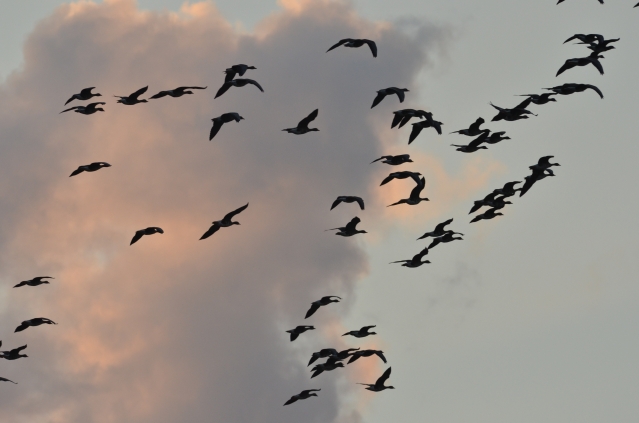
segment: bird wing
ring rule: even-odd
[[[360,197],[354,197],[356,202],[357,202],[361,209],[362,210],[366,209],[365,208],[363,199]]]
[[[368,45],[372,53],[373,57],[377,57],[377,47],[375,42],[371,40],[364,39],[363,41]]]
[[[356,216],[350,222],[346,224],[345,228],[344,228],[346,232],[353,231],[355,230],[357,225],[361,220],[360,218]]]
[[[477,131],[481,128],[480,127],[485,121],[483,118],[479,117],[475,122],[470,125],[468,129],[472,132]]]
[[[382,351],[375,351],[375,354],[385,363],[387,363],[387,361]]]
[[[485,132],[484,133],[475,139],[470,142],[467,146],[473,148],[477,147],[483,143],[484,143],[489,133]]]
[[[437,245],[442,242],[441,241],[440,238],[435,238],[427,248],[430,249],[434,248]]]
[[[66,105],[75,99],[76,99],[76,95],[75,94],[69,98],[65,103],[64,105]]]
[[[305,319],[311,316],[319,309],[320,305],[319,303],[315,302],[313,302],[310,307],[305,316]]]
[[[602,100],[604,97],[604,96],[601,90],[595,86],[594,85],[584,84],[586,88],[589,88],[593,90],[599,94]]]
[[[148,90],[148,86],[146,86],[136,91],[130,95],[129,94],[129,99],[133,99],[137,100],[138,97],[143,94]]]
[[[226,214],[222,220],[227,221],[231,221],[232,218],[243,211],[248,207],[249,203],[245,204],[247,205],[242,206],[235,210]]]
[[[342,202],[342,197],[340,196],[341,197],[337,197],[337,199],[333,202],[330,210],[334,209],[337,206]]]
[[[217,98],[224,94],[233,84],[232,84],[229,82],[225,82],[217,92],[214,98]]]
[[[60,112],[60,114],[68,111],[79,109],[85,107],[83,106],[75,106],[64,110]]]
[[[575,34],[567,39],[563,44],[564,44],[575,39],[579,39],[582,40],[583,36],[583,34]]]
[[[529,98],[524,99],[521,103],[514,107],[514,109],[525,109],[529,106],[533,99]]]
[[[316,109],[298,123],[297,127],[300,128],[304,127],[307,128],[310,123],[311,122],[317,118],[318,114],[318,109]]]
[[[401,113],[394,112],[394,115],[391,127],[391,129],[400,124],[400,123],[404,117]]]
[[[543,156],[545,157],[541,157],[538,161],[538,165],[541,166],[545,167],[549,167],[550,163],[550,159],[554,157],[555,156]]]
[[[81,90],[80,95],[86,97],[86,96],[90,96],[92,95],[91,90],[92,90],[96,87],[90,87]]]
[[[413,124],[413,128],[409,137],[408,145],[409,144],[411,144],[417,137],[420,133],[423,128],[421,124],[420,126],[421,121],[417,123]]]
[[[197,86],[185,86],[177,88],[177,90],[198,89],[203,90],[208,88],[208,86],[203,87]]]
[[[29,321],[24,321],[15,329],[14,333],[17,332],[23,331],[24,330],[30,326]]]
[[[170,91],[160,91],[160,92],[150,97],[150,99],[156,99],[164,97],[168,95]]]
[[[387,95],[382,92],[378,92],[378,93],[374,100],[372,104],[371,109],[378,105],[385,97]]]
[[[420,183],[415,186],[411,191],[409,195],[409,198],[413,199],[417,199],[424,188],[425,186],[425,178],[421,178]]]
[[[212,127],[210,131],[209,140],[212,140],[217,134],[221,128],[223,124],[224,123],[220,120],[215,120],[212,122],[214,122]]]
[[[571,58],[570,60],[566,60],[566,61],[557,72],[556,75],[557,77],[565,71],[573,67],[574,67],[574,63]]]
[[[445,226],[446,226],[451,223],[452,223],[453,219],[454,218],[452,218],[440,223],[435,227],[434,232],[440,233],[439,232],[444,230]]]
[[[200,240],[206,239],[218,231],[220,228],[219,224],[214,224],[201,236]]]
[[[259,88],[261,92],[264,92],[263,88],[261,86],[257,81],[250,79],[245,79],[247,82]]]
[[[18,354],[23,350],[27,348],[27,345],[23,345],[23,346],[16,348],[12,350],[11,351],[12,354]]]
[[[442,135],[442,130],[441,125],[443,125],[443,123],[436,121],[433,120],[431,123],[431,127],[432,127],[436,130],[439,135]]]
[[[84,166],[79,166],[76,170],[72,172],[73,173],[69,176],[71,177],[81,173],[85,171]]]
[[[347,364],[351,364],[353,362],[357,360],[362,356],[357,353],[355,353],[351,355],[351,357],[347,363]]]
[[[295,332],[290,332],[290,340],[291,342],[298,338],[299,334]]]
[[[536,181],[536,178],[535,178],[531,176],[527,176],[525,179],[525,182],[521,190],[520,191],[520,197],[524,195],[533,185]]]
[[[596,58],[591,61],[591,62],[597,69],[600,73],[602,76],[604,73],[603,66],[602,66],[600,61]]]
[[[13,381],[3,377],[0,377],[0,381],[10,382],[16,384],[17,384],[17,383]]]
[[[411,120],[413,116],[409,115],[405,115],[407,116],[403,116],[401,121],[398,127],[398,128],[402,128],[404,126]]]
[[[130,243],[130,245],[132,245],[136,242],[141,239],[141,238],[144,234],[144,230],[137,230],[135,234]]]
[[[368,330],[376,327],[376,325],[372,325],[368,326],[365,326],[360,329],[360,331],[368,332]]]
[[[293,395],[289,400],[285,402],[284,406],[288,405],[297,401],[298,400],[298,396],[297,395]]]
[[[385,382],[389,377],[391,373],[391,367],[389,367],[377,380],[375,383],[375,386],[378,387],[384,386]]]
[[[377,159],[376,159],[369,164],[371,164],[381,160],[386,159],[392,156],[383,156],[381,157]]]
[[[14,288],[23,286],[27,285],[27,281],[23,281],[14,286]],[[1,347],[1,343],[0,345]]]
[[[337,43],[330,47],[326,52],[328,52],[350,41],[352,41],[352,39],[348,38],[347,39],[343,39],[341,40]]]
[[[398,96],[400,103],[403,103],[405,99],[405,91],[398,89],[393,89],[394,93]]]

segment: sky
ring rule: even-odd
[[[28,358],[0,363],[0,375],[20,384],[0,384],[0,420],[11,423],[112,422],[387,422],[391,420],[441,422],[636,422],[639,411],[639,320],[637,283],[639,243],[635,120],[639,53],[634,2],[556,1],[351,1],[310,0],[193,2],[116,0],[97,2],[29,1],[3,3],[0,50],[0,220],[0,337],[6,350],[26,343]],[[521,180],[539,157],[554,154],[556,177],[542,180],[495,219],[469,224],[468,212],[474,201],[509,181]],[[393,370],[389,383],[397,389],[372,394],[355,382],[372,383],[387,367],[374,356],[310,380],[306,365],[311,352],[328,347],[382,348]],[[560,97],[556,103],[529,107],[537,116],[518,122],[489,122],[495,112],[488,103],[511,108],[526,94],[567,82],[592,83],[604,91],[603,101],[592,91]],[[425,174],[427,204],[385,208],[410,192],[409,181],[378,184],[394,168],[371,161],[381,155],[409,153],[415,162],[401,168]],[[585,47],[561,43],[574,33],[599,33],[622,40],[603,59],[604,77],[588,66],[553,76],[567,58],[586,56]],[[425,244],[415,239],[450,217],[465,240],[435,247],[427,257],[432,263],[413,270],[388,263],[415,255]],[[449,146],[471,140],[448,132],[466,127],[481,115],[493,131],[505,130],[512,139],[466,155]],[[409,107],[427,110],[445,124],[442,136],[428,128],[408,147],[409,127],[390,130],[392,111]],[[112,95],[126,95],[148,84],[149,94],[182,85],[209,86],[193,95],[130,106],[116,104]],[[236,88],[213,100],[225,68],[238,62],[257,66],[249,74],[266,89]],[[69,96],[88,86],[96,86],[107,111],[90,116],[60,112]],[[236,218],[242,225],[222,229],[206,241],[196,241],[213,220],[248,202],[250,206]],[[369,37],[378,43],[378,58],[363,49],[325,49],[344,37]],[[298,136],[282,133],[317,107],[319,132]],[[342,225],[357,214],[366,233],[346,240],[323,230]],[[403,105],[392,96],[370,111],[376,90],[390,86],[410,88]],[[209,142],[210,119],[231,110],[246,120],[228,124]],[[344,298],[304,320],[310,302],[327,294]],[[41,315],[59,323],[12,333],[20,321]],[[107,160],[113,167],[68,178],[77,165]],[[47,273],[56,278],[50,285],[12,289],[17,282]],[[308,388],[321,388],[320,397],[281,407],[290,396]],[[343,332],[374,324],[378,335],[360,340],[340,337]],[[337,195],[362,195],[366,211],[348,203],[328,211]],[[158,225],[166,231],[127,245],[136,229]],[[306,323],[317,327],[291,344],[284,330]]]

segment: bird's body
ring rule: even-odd
[[[387,363],[387,361],[381,350],[377,350],[367,349],[369,350],[365,350],[357,351],[352,354],[350,359],[347,364],[350,364],[360,358],[365,357],[369,357],[375,355],[376,355],[385,363]]]
[[[480,127],[485,121],[483,118],[479,117],[475,122],[471,124],[468,128],[452,132],[450,133],[457,133],[462,135],[471,136],[477,136],[486,130],[484,130],[480,129]]]
[[[374,160],[371,164],[381,160],[382,163],[391,165],[395,166],[403,164],[409,162],[414,162],[410,158],[410,154],[403,154],[401,155],[386,155]]]
[[[460,145],[450,144],[456,147],[456,151],[460,151],[466,153],[472,153],[477,151],[480,149],[487,149],[487,147],[480,144],[487,142],[489,130],[485,130],[480,136],[473,140],[467,145]]]
[[[302,325],[300,325],[295,328],[290,330],[285,331],[290,334],[290,340],[291,342],[298,338],[299,335],[309,330],[315,330],[314,326]]]
[[[260,84],[256,81],[251,79],[232,79],[234,80],[227,81],[223,84],[216,94],[215,99],[222,95],[232,87],[243,87],[250,84],[256,86],[261,92],[265,92],[264,91]]]
[[[201,236],[200,240],[206,239],[212,235],[216,232],[221,228],[225,227],[229,227],[233,225],[240,225],[240,223],[232,220],[234,216],[240,213],[246,209],[249,204],[247,204],[227,214],[220,220],[213,222],[211,227]]]
[[[54,325],[58,324],[49,319],[40,317],[41,318],[35,318],[28,320],[24,321],[16,328],[14,332],[20,332],[26,329],[31,326],[34,327],[44,324],[54,324]]]
[[[250,69],[255,69],[257,68],[253,66],[249,66],[245,64],[237,64],[239,65],[234,65],[229,68],[228,68],[223,72],[226,74],[225,81],[226,82],[233,80],[236,75],[243,76],[246,71]]]
[[[347,237],[353,236],[357,234],[364,233],[368,233],[364,230],[357,230],[356,227],[361,220],[360,218],[356,216],[348,223],[343,227],[329,229],[326,231],[334,230],[338,230],[335,234],[340,236]]]
[[[405,92],[408,92],[409,90],[404,88],[390,87],[385,89],[379,90],[377,91],[377,95],[372,104],[371,109],[377,105],[388,95],[394,94],[398,96],[400,103],[403,103],[405,96]]]
[[[410,268],[415,268],[419,267],[424,264],[430,264],[431,262],[427,260],[422,261],[423,256],[428,255],[428,248],[423,248],[419,253],[414,256],[409,260],[400,260],[392,262],[389,264],[402,263],[402,266]]]
[[[15,288],[25,286],[37,286],[43,284],[49,284],[50,282],[43,279],[55,279],[55,278],[48,276],[40,276],[29,280],[22,281],[13,287]],[[0,345],[1,347],[1,343],[0,341]]]
[[[421,184],[421,178],[420,180],[421,173],[417,172],[405,171],[395,172],[391,173],[381,182],[380,187],[395,179],[401,179],[412,178],[416,184]]]
[[[168,96],[176,98],[180,97],[186,94],[193,94],[191,90],[198,89],[202,90],[208,87],[190,86],[183,86],[172,90],[168,90],[162,91],[150,97],[150,99],[158,99],[163,97]]]
[[[225,113],[215,118],[211,119],[213,121],[213,125],[210,131],[209,140],[212,140],[216,135],[224,124],[234,121],[239,122],[244,119],[242,116],[235,112],[228,112],[230,113]]]
[[[394,389],[394,386],[384,386],[385,382],[389,377],[391,373],[391,368],[390,367],[376,380],[375,384],[371,384],[357,383],[368,387],[364,388],[370,391],[377,392],[382,391],[386,389]]]
[[[513,181],[505,184],[502,188],[496,189],[492,192],[495,194],[500,195],[504,198],[510,197],[515,195],[517,191],[521,190],[520,189],[516,189],[513,187],[517,184],[521,183],[521,181]]]
[[[308,390],[304,390],[298,394],[291,397],[284,405],[285,406],[293,403],[299,400],[309,399],[312,395],[313,396],[317,397],[318,395],[313,392],[317,392],[322,390],[320,389],[310,389]]]
[[[79,100],[83,101],[91,99],[93,97],[100,96],[102,95],[98,93],[94,93],[90,92],[96,87],[91,87],[83,89],[82,89],[80,93],[72,95],[65,103],[66,106],[69,103],[74,100]]]
[[[336,302],[340,302],[338,301],[342,299],[341,298],[337,296],[324,296],[319,300],[312,302],[311,305],[310,309],[308,310],[306,314],[305,319],[313,315],[321,306],[325,306],[331,303]]]
[[[368,45],[374,58],[377,57],[377,47],[375,42],[367,39],[357,39],[347,38],[341,40],[337,43],[330,47],[327,51],[328,52],[340,46],[352,48],[358,48],[364,45]]]
[[[530,166],[529,165],[529,169],[533,170],[540,170],[542,171],[550,168],[554,166],[560,166],[560,164],[556,163],[550,163],[550,159],[555,157],[553,156],[544,156],[539,159],[537,164]]]
[[[567,83],[560,86],[549,88],[544,88],[544,89],[553,91],[557,94],[564,95],[568,95],[576,93],[585,91],[587,89],[591,89],[597,93],[603,100],[604,96],[600,89],[594,85],[586,84]]]
[[[451,232],[449,232],[444,235],[440,237],[434,239],[428,247],[428,249],[431,249],[441,243],[446,243],[458,240],[463,240],[463,238],[459,237],[455,237],[453,236],[457,233]]]
[[[451,230],[445,230],[445,227],[453,222],[453,218],[452,218],[438,224],[433,231],[427,232],[416,240],[420,240],[429,237],[437,238],[445,235],[449,233],[463,235],[463,234],[455,232]]]
[[[64,110],[59,113],[64,113],[72,110],[77,113],[86,115],[90,115],[100,111],[104,112],[103,108],[97,106],[107,104],[104,102],[94,102],[96,103],[91,103],[85,106],[75,106]]]
[[[24,358],[29,357],[25,354],[20,354],[23,350],[27,348],[27,344],[23,346],[8,351],[4,351],[0,352],[0,358],[3,358],[7,360],[16,360],[20,358]]]
[[[514,121],[529,118],[523,115],[532,115],[536,116],[535,114],[527,110],[526,107],[532,102],[531,98],[527,98],[512,109],[502,108],[493,104],[492,102],[489,103],[492,107],[498,110],[498,114],[491,121],[498,121],[503,120],[510,121]]]
[[[336,369],[340,367],[344,368],[344,364],[336,360],[331,357],[326,363],[322,363],[317,365],[310,370],[313,372],[311,378],[314,378],[325,371],[331,371]]]
[[[148,85],[136,91],[128,96],[114,96],[120,99],[116,102],[126,105],[133,105],[141,103],[145,103],[148,101],[144,99],[140,100],[138,97],[143,94],[148,90]]]
[[[70,176],[71,177],[77,175],[83,172],[94,172],[105,167],[110,167],[112,166],[108,163],[104,162],[94,162],[88,165],[82,165],[78,167],[75,171],[74,170]]]
[[[365,326],[358,330],[354,331],[349,331],[341,336],[345,336],[349,335],[357,338],[361,338],[377,334],[374,332],[370,332],[370,328],[371,329],[377,326],[376,325],[373,325],[369,326]]]
[[[604,73],[604,71],[600,61],[597,59],[604,58],[604,56],[599,55],[596,51],[587,57],[579,58],[575,58],[566,60],[563,66],[557,71],[556,76],[558,76],[567,70],[579,66],[586,66],[592,64],[599,72],[602,76]]]
[[[477,215],[476,217],[472,219],[470,223],[476,222],[480,220],[488,220],[493,218],[497,216],[502,216],[503,214],[499,212],[495,211],[498,209],[491,208],[482,214]]]
[[[306,117],[300,121],[296,127],[292,128],[287,128],[282,130],[296,135],[300,135],[305,134],[312,131],[320,131],[316,128],[309,128],[308,126],[311,122],[317,118],[318,114],[318,109],[316,109]]]

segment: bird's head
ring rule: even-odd
[[[359,230],[361,231],[357,231],[357,233],[361,233],[362,234],[367,233],[367,231],[363,230]]]
[[[256,67],[252,66],[248,66],[247,69],[258,69]]]
[[[411,162],[412,164],[413,160],[409,158],[409,159],[406,160],[406,162]]]
[[[100,165],[100,167],[110,167],[113,165],[109,165],[111,164],[105,162],[101,162]]]
[[[510,140],[511,138],[507,136],[505,137],[503,137],[502,140]]]
[[[94,110],[104,112],[105,110],[104,109],[100,107],[101,108],[97,108]]]
[[[99,93],[97,93],[92,96],[103,96]]]
[[[319,129],[317,128],[309,128],[309,131],[319,131]]]
[[[386,389],[395,389],[394,386],[387,386]]]
[[[240,225],[240,222],[234,221],[232,221],[231,224],[234,225]]]
[[[194,94],[192,93],[194,92],[190,91],[187,90],[182,93],[184,94]]]
[[[489,149],[485,146],[478,146],[480,147],[476,147],[479,149]]]

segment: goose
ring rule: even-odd
[[[493,192],[485,196],[483,199],[474,201],[474,204],[468,214],[471,214],[475,212],[484,206],[490,206],[495,200],[498,193],[494,191]]]
[[[534,169],[531,175],[525,177],[525,182],[523,186],[520,191],[520,197],[524,195],[536,182],[545,178],[549,176],[555,176],[553,172],[549,169],[544,170]]]
[[[308,364],[307,367],[309,366],[317,360],[321,358],[325,358],[335,356],[337,356],[338,352],[335,349],[331,348],[326,348],[328,349],[323,349],[317,352],[312,353],[311,359],[310,359]]]
[[[457,131],[451,132],[451,134],[456,133],[458,133],[462,135],[471,136],[475,136],[479,135],[486,130],[479,129],[481,128],[479,127],[486,121],[482,118],[480,117],[466,129],[459,130]]]
[[[333,202],[330,210],[332,210],[336,207],[342,202],[346,203],[350,203],[357,202],[361,210],[364,210],[365,208],[363,199],[361,197],[353,196],[338,196],[336,200]]]
[[[318,395],[313,392],[317,392],[322,390],[321,389],[311,389],[307,390],[303,390],[298,394],[291,397],[284,405],[285,406],[293,403],[299,400],[309,399],[312,395],[313,396],[317,397]]]
[[[428,260],[422,261],[423,256],[428,254],[428,248],[423,248],[419,253],[415,255],[409,260],[400,260],[389,263],[389,264],[402,263],[402,266],[410,268],[415,268],[419,267],[424,264],[429,264],[432,263]]]
[[[396,94],[398,96],[400,103],[403,103],[405,96],[405,92],[409,92],[409,90],[405,88],[391,87],[377,91],[377,95],[372,104],[371,109],[377,105],[388,95]]]
[[[358,351],[352,354],[350,360],[346,364],[350,364],[355,361],[362,357],[369,357],[373,355],[377,355],[384,363],[387,363],[387,361],[381,350],[377,350],[367,349],[369,350],[364,350]]]
[[[487,136],[487,132],[483,132],[485,133],[480,136],[472,141],[467,145],[460,145],[450,144],[456,147],[456,151],[460,151],[466,153],[470,153],[478,151],[480,149],[487,149],[487,146],[481,146],[482,143],[486,141]]]
[[[315,330],[314,326],[308,326],[300,325],[293,329],[285,331],[290,334],[290,340],[291,342],[298,338],[299,335],[309,330]]]
[[[107,104],[104,102],[94,102],[96,103],[91,103],[85,106],[75,106],[64,110],[59,114],[73,110],[74,112],[86,115],[90,115],[100,111],[104,112],[103,108],[97,106]]]
[[[157,227],[147,227],[147,228],[136,231],[136,232],[132,239],[130,243],[130,245],[132,245],[142,238],[142,236],[147,235],[151,235],[157,233],[163,234],[164,232],[161,228]]]
[[[330,304],[331,303],[336,302],[340,302],[341,298],[337,296],[324,296],[319,300],[312,302],[310,308],[307,312],[305,316],[305,319],[313,315],[321,306],[325,306]]]
[[[14,286],[14,288],[25,286],[37,286],[43,284],[49,284],[50,282],[43,279],[55,279],[54,277],[46,276],[39,276],[29,280],[21,281],[21,282]],[[0,341],[0,345],[1,347],[1,343]]]
[[[296,127],[284,129],[281,131],[285,131],[289,133],[300,135],[313,131],[320,131],[316,128],[309,128],[308,126],[311,122],[317,118],[318,114],[318,109],[316,109],[306,117],[300,121]]]
[[[3,377],[0,377],[0,381],[9,382],[16,384],[17,384],[17,383],[13,381]]]
[[[108,163],[104,162],[93,162],[92,164],[79,166],[75,171],[74,170],[70,176],[71,177],[77,175],[83,172],[94,172],[104,167],[110,167],[112,166]]]
[[[14,333],[16,332],[20,332],[26,329],[31,326],[35,327],[44,324],[52,324],[56,325],[58,324],[49,319],[40,317],[41,318],[35,318],[28,320],[24,321],[15,329]]]
[[[490,209],[485,212],[485,213],[477,215],[477,216],[470,221],[471,224],[480,220],[487,220],[492,219],[497,216],[502,216],[503,214],[499,212],[496,212],[497,209]]]
[[[537,164],[535,165],[529,166],[529,169],[534,170],[545,170],[551,168],[549,167],[557,166],[561,166],[560,164],[556,163],[550,163],[550,159],[555,157],[553,156],[544,156],[539,159]]]
[[[113,97],[118,97],[120,99],[116,102],[126,105],[134,105],[140,103],[145,103],[148,101],[146,100],[142,100],[138,99],[139,96],[143,94],[148,90],[148,86],[146,86],[136,91],[128,96],[115,96]]]
[[[558,94],[553,92],[554,93],[545,93],[540,95],[536,94],[532,94],[520,95],[518,96],[524,96],[528,97],[533,104],[540,105],[546,104],[549,102],[556,102],[556,98],[552,98],[550,97]]]
[[[424,201],[429,201],[429,198],[420,198],[420,193],[425,187],[425,178],[421,178],[420,183],[413,188],[409,196],[410,197],[406,199],[402,199],[386,207],[394,206],[401,204],[416,205]]]
[[[557,71],[556,76],[558,76],[567,70],[579,66],[586,66],[592,64],[599,72],[602,76],[604,73],[604,71],[600,61],[597,59],[604,58],[604,56],[599,55],[595,52],[587,57],[581,58],[568,59],[561,68]]]
[[[517,191],[519,191],[522,189],[516,189],[513,187],[517,184],[521,183],[521,181],[513,181],[505,184],[502,188],[496,189],[493,192],[496,194],[501,195],[505,198],[510,197],[515,195]]]
[[[532,101],[529,97],[522,102],[513,108],[511,109],[502,108],[493,104],[492,102],[489,103],[492,107],[498,110],[498,114],[491,121],[498,121],[502,120],[511,121],[515,121],[521,119],[525,119],[529,117],[523,115],[531,115],[538,116],[533,113],[525,109]]]
[[[604,39],[603,35],[597,34],[574,34],[574,35],[568,38],[563,44],[564,44],[571,41],[576,39],[582,42],[583,43],[589,43],[587,44],[593,43],[597,41],[603,41]]]
[[[591,89],[597,93],[602,100],[605,97],[599,88],[593,85],[587,84],[566,83],[562,85],[550,88],[543,88],[549,90],[561,95],[568,95],[579,92],[583,92],[587,89]]]
[[[225,113],[215,118],[211,119],[213,121],[213,125],[210,131],[209,137],[209,141],[213,139],[219,131],[224,123],[228,123],[233,121],[238,122],[244,118],[234,111],[229,113]]]
[[[253,85],[260,89],[261,92],[265,92],[261,86],[257,81],[250,79],[243,79],[237,78],[239,79],[234,79],[230,81],[226,81],[218,91],[214,98],[217,98],[221,96],[233,86],[238,87],[243,87],[249,84]]]
[[[405,125],[414,117],[425,119],[431,119],[432,121],[433,114],[422,110],[408,109],[401,109],[403,110],[394,111],[393,113],[394,115],[391,127],[391,129],[398,126],[398,129],[403,127]]]
[[[410,145],[417,137],[423,129],[432,127],[436,130],[439,135],[442,135],[442,131],[441,126],[444,123],[429,118],[428,119],[412,124],[413,128],[412,128],[408,143]]]
[[[225,82],[229,82],[229,81],[233,80],[236,75],[243,76],[246,71],[250,69],[255,69],[257,68],[253,66],[249,66],[245,64],[237,64],[239,65],[234,65],[229,68],[228,68],[223,72],[226,74],[225,78]]]
[[[508,140],[512,138],[505,136],[505,131],[499,131],[501,132],[496,132],[489,135],[491,136],[486,137],[483,142],[490,144],[495,144],[500,142],[504,140]]]
[[[94,93],[90,92],[96,87],[91,87],[80,90],[80,93],[72,95],[65,103],[64,105],[66,105],[72,101],[75,100],[82,100],[82,101],[91,99],[93,97],[100,96],[102,95],[98,93]]]
[[[386,389],[396,389],[392,386],[385,386],[384,383],[389,377],[391,373],[391,366],[376,380],[375,384],[371,384],[359,383],[357,384],[368,386],[364,389],[370,390],[368,391],[378,392],[382,391]]]
[[[332,359],[332,357],[327,360],[327,363],[322,363],[317,365],[310,370],[313,372],[311,378],[314,378],[325,371],[331,371],[341,367],[342,369],[345,365],[341,362]]]
[[[337,43],[330,47],[326,52],[328,52],[340,46],[348,47],[353,48],[358,48],[366,44],[370,49],[372,53],[373,57],[377,57],[377,47],[375,42],[367,39],[357,39],[347,38],[341,40]]]
[[[396,166],[405,163],[409,162],[413,162],[409,154],[403,154],[401,155],[386,155],[374,160],[371,164],[381,160],[385,164]]]
[[[420,179],[421,173],[417,172],[405,171],[395,172],[391,173],[381,182],[380,187],[395,179],[401,179],[412,178],[417,184],[421,183]]]
[[[370,335],[376,335],[376,332],[369,332],[370,329],[376,327],[376,325],[373,325],[369,326],[365,326],[358,330],[350,331],[341,336],[345,336],[349,335],[357,338],[361,338],[366,337]]]
[[[192,90],[196,89],[203,90],[208,87],[190,86],[183,86],[172,90],[168,90],[162,91],[150,97],[150,99],[158,99],[166,96],[170,96],[175,98],[180,97],[186,94],[193,94]]]
[[[20,354],[23,350],[27,348],[27,344],[23,346],[8,351],[4,351],[0,352],[0,358],[3,358],[7,360],[15,360],[21,358],[26,358],[29,356],[25,354]]]
[[[440,237],[434,239],[428,247],[427,247],[429,250],[441,243],[446,243],[458,240],[463,240],[463,238],[459,237],[454,237],[455,233],[451,232],[449,232],[444,235]]]
[[[344,360],[350,356],[356,351],[360,350],[360,348],[351,348],[340,351],[337,355],[333,356],[333,360],[337,361],[341,361]]]
[[[587,40],[577,44],[588,44],[587,48],[596,53],[600,53],[611,50],[616,48],[613,46],[608,45],[615,42],[620,41],[620,38],[612,39],[605,39],[601,36],[593,41],[588,42]]]
[[[215,233],[221,228],[225,227],[229,227],[233,225],[240,225],[240,223],[236,221],[231,221],[235,216],[243,211],[248,207],[249,203],[235,210],[228,213],[220,220],[213,222],[211,227],[201,236],[200,240],[206,239]]]
[[[462,233],[458,233],[451,230],[445,230],[446,226],[453,222],[453,217],[447,220],[438,224],[433,231],[427,232],[416,240],[424,239],[428,237],[432,237],[435,238],[440,237],[449,233],[463,235]]]
[[[353,236],[357,234],[364,233],[368,233],[364,230],[357,230],[356,227],[361,220],[360,218],[356,216],[348,223],[343,227],[328,229],[325,231],[335,230],[339,230],[335,234],[340,236],[347,237]]]

